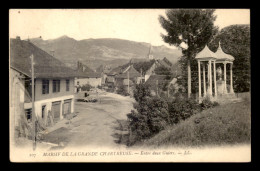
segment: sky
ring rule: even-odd
[[[91,38],[95,39],[100,38],[114,38],[125,39],[140,42],[146,42],[156,46],[164,45],[170,47],[167,43],[163,42],[160,33],[165,34],[166,32],[161,26],[158,20],[159,15],[165,16],[165,9],[79,9],[75,10],[71,9],[23,9],[13,9],[9,11],[10,15],[9,22],[9,35],[12,39],[19,35],[23,39],[33,38],[41,36],[44,40],[57,38],[61,36],[66,35],[77,40],[87,39]],[[250,9],[218,9],[214,12],[217,18],[214,24],[220,28],[222,28],[234,24],[250,24]]]

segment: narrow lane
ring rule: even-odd
[[[128,119],[126,115],[133,109],[133,104],[134,100],[129,97],[126,97],[111,93],[103,93],[102,95],[98,95],[102,102],[91,103],[83,102],[75,102],[75,111],[78,115],[73,119],[71,124],[65,128],[69,128],[58,136],[63,136],[67,139],[66,148],[85,147],[90,146],[116,148],[124,148],[125,146],[117,143],[118,139],[118,135],[121,132],[116,128],[120,127],[120,126],[117,120],[124,120]]]

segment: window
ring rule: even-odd
[[[49,94],[49,80],[42,80],[42,94]]]
[[[32,120],[32,109],[25,109],[25,115],[28,122],[31,122]]]
[[[53,80],[53,92],[60,92],[60,80]]]
[[[70,85],[70,80],[67,79],[66,82],[66,91],[69,91]]]

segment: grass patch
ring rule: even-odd
[[[202,112],[192,116],[188,119],[177,124],[172,126],[170,126],[153,137],[143,142],[135,145],[156,146],[172,145],[181,146],[191,146],[214,145],[231,145],[241,143],[250,143],[251,139],[251,104],[249,100],[240,102],[227,104],[202,111]]]

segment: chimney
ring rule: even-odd
[[[55,51],[53,50],[49,52],[51,53],[50,54],[54,57]]]
[[[77,63],[77,69],[79,70],[81,68],[81,64],[79,60]]]
[[[19,41],[21,40],[20,36],[16,36],[16,40],[20,40]]]

